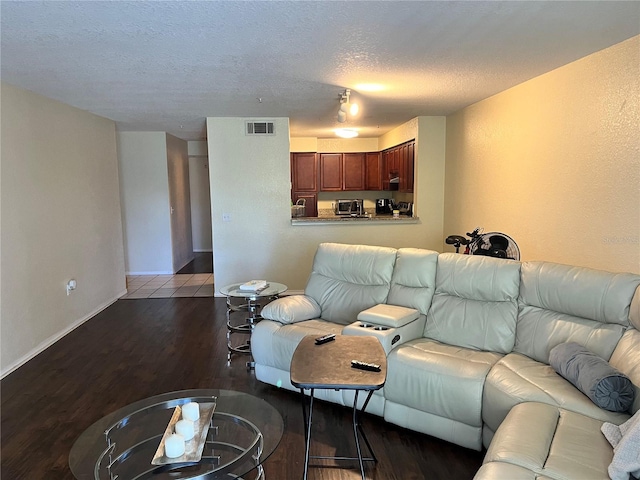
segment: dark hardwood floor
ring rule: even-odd
[[[176,273],[179,274],[188,274],[209,273],[213,273],[213,256],[212,252],[194,252],[195,258]]]
[[[243,391],[265,399],[281,412],[285,423],[285,432],[280,445],[264,465],[267,480],[297,480],[302,478],[304,450],[302,414],[298,394],[261,383],[245,367],[246,357],[235,357],[230,367],[226,361],[225,300],[220,298],[169,298],[118,301],[5,378],[0,382],[1,404],[1,465],[0,476],[2,480],[73,479],[68,464],[68,454],[75,440],[86,428],[106,414],[139,399],[169,391],[197,388],[217,388]],[[378,417],[365,414],[363,425],[379,460],[376,467],[367,466],[367,479],[380,480],[443,479],[471,479],[481,464],[483,454],[388,424]],[[353,454],[349,409],[318,400],[315,405],[312,454]],[[331,468],[311,468],[309,480],[359,479],[356,462],[349,469]]]

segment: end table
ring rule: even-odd
[[[374,391],[382,388],[386,380],[387,365],[385,352],[379,340],[372,336],[354,336],[336,335],[335,340],[319,345],[315,343],[316,335],[309,335],[302,339],[293,354],[290,370],[290,380],[292,385],[300,389],[305,427],[305,438],[306,442],[304,472],[303,479],[307,479],[310,459],[358,460],[362,479],[365,480],[364,461],[378,462],[358,420],[358,392],[363,391],[369,392],[360,412],[364,412]],[[354,390],[354,396],[352,424],[356,447],[357,457],[338,457],[310,456],[310,443],[314,393],[314,389]],[[352,360],[380,365],[380,371],[369,371],[356,369],[351,367]],[[363,439],[372,457],[363,458],[359,440],[359,435]],[[304,390],[310,390],[309,406],[307,410]]]
[[[237,333],[246,334],[250,334],[255,324],[263,318],[259,314],[261,308],[271,301],[277,298],[289,288],[285,284],[267,281],[267,288],[257,292],[245,290],[241,290],[240,287],[244,283],[238,283],[226,286],[220,289],[220,293],[226,297],[227,311],[227,344],[228,350],[227,361],[229,365],[233,354],[251,354],[250,339],[239,345],[233,345],[232,340],[232,334]],[[243,323],[236,323],[232,322],[232,312],[248,312],[249,314]],[[246,363],[249,369],[254,367],[252,360]]]

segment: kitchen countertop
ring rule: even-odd
[[[395,218],[391,215],[373,215],[370,217],[364,217],[362,218],[346,216],[330,216],[308,217],[303,217],[291,218],[291,225],[308,225],[331,224],[352,224],[356,223],[375,224],[383,224],[387,225],[394,224],[414,224],[419,223],[419,218],[402,215],[398,218]]]

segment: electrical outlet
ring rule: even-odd
[[[77,288],[77,283],[75,279],[70,279],[72,280],[69,280],[66,286],[66,292],[67,296],[69,296],[71,292]]]
[[[223,213],[222,216],[223,222],[230,222],[231,220],[231,214],[229,213]]]

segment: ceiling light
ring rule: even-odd
[[[350,99],[351,89],[347,89],[340,95],[339,100],[340,104],[337,119],[339,123],[345,122],[347,118],[347,113],[352,116],[358,115],[359,107],[357,103],[351,103]]]
[[[336,129],[335,132],[339,137],[346,138],[353,138],[358,136],[358,133],[356,129],[348,128],[343,128],[339,129]]]
[[[368,83],[362,83],[364,84],[359,84],[355,86],[356,89],[361,92],[377,92],[385,90],[384,86],[380,84]]]

